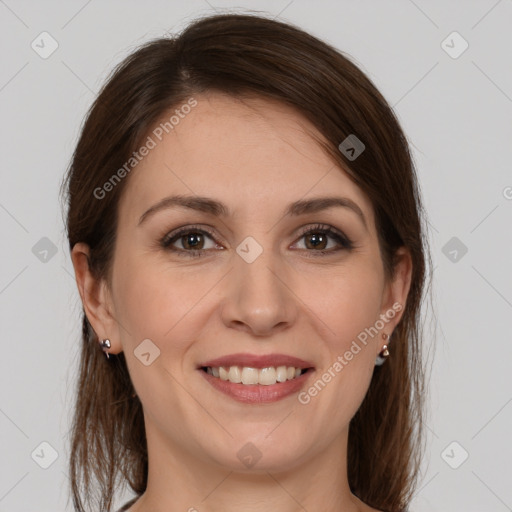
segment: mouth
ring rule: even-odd
[[[224,394],[240,402],[256,404],[275,402],[299,391],[314,372],[315,368],[310,362],[291,356],[277,354],[266,356],[260,356],[248,354],[235,354],[202,363],[197,369],[210,385]]]
[[[203,366],[200,369],[215,378],[235,384],[269,386],[297,379],[302,375],[309,371],[313,370],[313,368],[303,368],[290,366],[266,367],[261,369],[245,366],[234,365],[229,367],[219,366],[220,367]]]

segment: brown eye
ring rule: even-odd
[[[205,230],[192,227],[187,227],[170,233],[163,238],[160,243],[163,248],[180,255],[189,256],[196,256],[207,251],[209,249],[221,248],[215,242],[212,234]],[[207,245],[208,240],[212,241],[211,244],[208,248]]]
[[[351,250],[354,246],[351,240],[342,233],[327,225],[317,225],[312,227],[311,227],[302,233],[300,238],[305,240],[305,250],[314,255],[324,255],[332,253],[336,253],[341,250]],[[335,241],[334,247],[329,247],[329,243],[330,239]]]
[[[204,244],[203,234],[194,232],[189,233],[180,237],[182,241],[182,246],[186,249],[202,249]]]
[[[306,244],[307,248],[324,250],[327,245],[329,237],[324,233],[312,233],[304,236],[307,241]]]

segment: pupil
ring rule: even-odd
[[[196,245],[200,245],[200,237],[203,235],[197,234],[190,234],[185,237],[187,241],[186,245],[191,246],[189,247],[195,248],[198,246]],[[189,241],[193,240],[192,241],[192,242]]]
[[[324,235],[313,234],[309,236],[310,240],[314,240],[312,245],[313,245],[314,248],[317,248],[318,244],[321,244],[325,242]]]

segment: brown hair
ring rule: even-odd
[[[391,338],[392,355],[385,364],[375,369],[367,395],[350,424],[348,445],[348,475],[351,491],[368,505],[389,512],[405,511],[415,488],[422,452],[425,376],[421,353],[420,310],[425,283],[428,252],[418,184],[408,144],[393,111],[366,75],[339,51],[293,25],[248,14],[221,14],[195,20],[178,37],[157,39],[143,45],[116,67],[89,111],[63,184],[67,193],[67,231],[70,250],[78,241],[90,245],[90,269],[97,278],[109,281],[116,232],[118,202],[129,177],[122,180],[100,201],[94,193],[124,164],[162,114],[202,91],[218,91],[239,97],[254,95],[279,101],[296,109],[318,129],[326,140],[319,142],[333,159],[370,198],[374,208],[380,247],[387,278],[393,275],[396,249],[405,245],[412,257],[412,280],[404,313]],[[83,312],[80,366],[71,436],[70,473],[74,510],[81,511],[95,500],[101,510],[110,511],[119,479],[139,495],[147,489],[148,461],[142,406],[134,392],[123,353],[106,358],[98,346],[98,339]],[[356,160],[349,161],[337,147],[349,134],[355,134],[367,147]]]

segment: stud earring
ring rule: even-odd
[[[377,357],[375,363],[376,366],[381,366],[386,360],[389,356],[390,355],[387,344],[384,344],[381,351]],[[384,340],[388,340],[389,339],[389,335],[383,332],[382,336]]]
[[[108,348],[109,350],[111,347],[111,343],[109,339],[105,339],[101,341],[100,340],[100,345],[105,354],[107,358],[108,360],[109,358]]]

